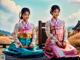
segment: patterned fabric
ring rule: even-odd
[[[36,57],[34,56],[38,57],[42,57],[44,55],[43,50],[39,49],[39,48],[35,43],[36,39],[34,35],[35,30],[34,32],[34,26],[30,23],[28,22],[26,23],[23,21],[19,22],[18,22],[15,27],[14,32],[16,34],[13,34],[14,41],[17,41],[12,43],[11,43],[8,49],[5,49],[6,54],[14,55],[18,57],[22,57],[26,56],[30,57],[28,56],[32,57],[30,56]],[[18,44],[16,42],[18,41],[19,42],[24,46],[30,46],[32,43],[33,48],[20,48]],[[18,55],[17,56],[17,54],[18,54]]]
[[[48,37],[48,38],[45,44],[45,55],[49,58],[56,58],[70,56],[71,57],[72,56],[76,56],[77,54],[77,50],[72,46],[68,43],[67,42],[65,41],[68,41],[64,39],[66,38],[65,35],[66,37],[64,30],[65,32],[65,29],[64,22],[58,19],[59,20],[52,20],[47,22],[46,25],[46,30],[45,28],[46,32],[46,33]],[[66,44],[65,48],[61,48],[56,44],[56,40],[57,41],[61,42],[62,41],[66,42],[66,43],[64,44]],[[48,50],[49,50],[49,51],[48,52]]]
[[[34,28],[32,24],[28,22],[27,23],[23,21],[18,22],[15,26],[14,31],[15,34],[13,34],[17,37],[13,37],[14,39],[15,40],[21,42],[22,45],[24,46],[28,46],[32,43],[30,42],[34,42],[32,41],[33,37],[33,30]],[[11,44],[10,47],[11,49],[11,46],[17,47],[15,45],[17,44],[15,42]]]
[[[15,32],[18,28],[18,31],[17,36],[20,38],[32,38],[32,33],[33,25],[29,23],[26,23],[22,21],[18,23],[17,23],[15,27]]]
[[[64,23],[60,20],[54,20],[49,22],[51,23],[50,26],[50,30],[54,37],[55,36],[56,37],[58,41],[62,41],[64,38]]]

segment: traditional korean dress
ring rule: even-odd
[[[51,20],[46,23],[46,27],[45,31],[46,29],[46,33],[48,37],[48,38],[45,44],[45,55],[49,58],[55,58],[68,57],[73,57],[77,56],[77,50],[71,45],[70,44],[67,39],[67,32],[66,34],[67,30],[66,31],[65,26],[64,22],[59,19],[55,20]],[[59,47],[56,42],[59,41],[62,45],[62,42],[65,42],[65,47]],[[46,49],[50,49],[50,51],[49,51]]]
[[[20,56],[18,57],[23,56],[29,56],[27,55],[31,56],[35,56],[35,55],[39,56],[43,55],[43,50],[39,49],[37,45],[35,44],[36,40],[35,33],[34,35],[35,31],[34,25],[28,22],[26,23],[23,21],[18,22],[15,26],[14,33],[16,33],[16,35],[14,35],[13,40],[14,38],[14,42],[10,44],[12,45],[9,46],[7,53],[8,52],[15,55],[15,54],[19,54],[16,56]],[[23,46],[30,46],[31,44],[35,47],[31,48],[22,48],[21,46],[21,49],[18,45],[18,44],[15,43],[19,41],[22,45]]]

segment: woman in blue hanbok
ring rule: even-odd
[[[33,24],[29,23],[28,18],[29,20],[30,10],[27,8],[23,8],[21,11],[21,15],[20,20],[15,26],[14,30],[13,35],[14,42],[11,43],[8,49],[4,50],[8,53],[7,54],[9,53],[13,55],[20,56],[18,57],[25,56],[38,56],[36,57],[40,56],[39,57],[43,55],[43,51],[41,49],[40,50],[36,44],[36,33],[35,28]]]

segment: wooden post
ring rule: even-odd
[[[41,45],[42,41],[42,31],[41,26],[42,28],[42,22],[40,20],[38,23],[38,44]]]

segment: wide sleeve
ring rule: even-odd
[[[36,46],[37,36],[36,32],[36,28],[33,24],[32,27],[32,35],[33,33],[32,43],[30,43],[34,46]]]
[[[45,25],[45,29],[47,37],[51,39],[52,42],[56,42],[57,41],[56,37],[52,36],[54,35],[50,33],[50,23],[48,21]]]
[[[68,31],[65,25],[65,21],[64,23],[64,41],[68,42]]]
[[[19,42],[18,38],[17,37],[19,26],[17,23],[14,28],[14,30],[12,34],[14,42]]]

